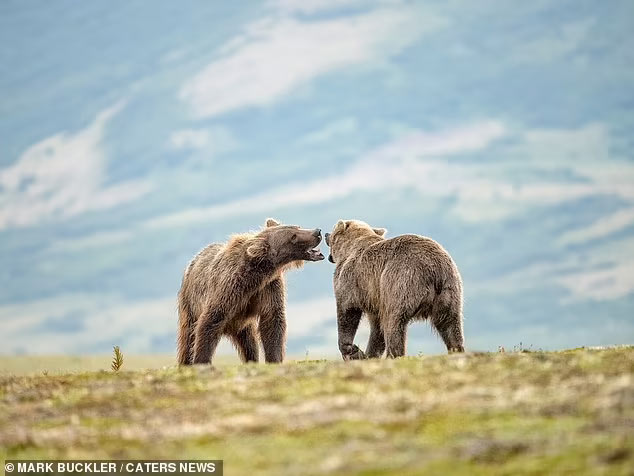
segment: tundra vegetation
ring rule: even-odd
[[[224,459],[227,474],[388,474],[392,475],[425,474],[630,474],[634,465],[634,347],[546,352],[474,353],[351,361],[289,361],[281,365],[220,363],[215,366],[169,367],[152,370],[133,370],[135,359],[131,356],[119,371],[57,372],[0,376],[0,453],[3,458]]]

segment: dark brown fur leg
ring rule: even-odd
[[[364,359],[365,355],[361,349],[354,345],[354,338],[358,328],[362,313],[360,309],[341,309],[338,307],[337,311],[338,333],[338,344],[343,360],[351,360]]]
[[[448,353],[461,352],[465,352],[462,328],[453,323],[452,323],[447,326],[442,322],[439,326],[435,326],[447,348]]]
[[[263,323],[261,320],[259,328],[261,340],[265,356],[265,361],[268,363],[279,363],[283,362],[285,356],[286,326],[285,318],[281,316],[265,319]]]
[[[193,364],[209,363],[213,355],[220,340],[225,323],[225,315],[217,310],[212,310],[200,317],[197,324],[194,346],[193,359]]]
[[[380,326],[377,318],[370,318],[370,334],[368,344],[366,350],[366,358],[381,358],[385,350],[385,340],[383,332]]]
[[[431,320],[431,324],[439,334],[443,340],[449,353],[458,352],[464,352],[464,337],[463,333],[461,304],[460,299],[456,297],[454,292],[450,290],[444,290],[435,298]]]
[[[191,365],[192,361],[192,355],[194,339],[194,335],[196,320],[190,311],[189,307],[182,296],[179,296],[179,326],[177,348],[177,357],[179,365]]]
[[[231,338],[237,350],[242,362],[259,362],[259,350],[258,346],[255,325],[250,324],[244,328]]]
[[[260,310],[259,331],[266,363],[282,363],[285,357],[286,334],[285,295],[283,281],[277,280],[270,283],[264,290]]]
[[[387,355],[388,358],[393,358],[405,356],[406,350],[407,324],[407,319],[400,317],[394,317],[387,320],[388,324],[384,330]]]

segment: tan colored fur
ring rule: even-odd
[[[417,235],[402,235],[386,240],[384,229],[373,228],[363,222],[354,220],[340,221],[334,227],[332,234],[326,234],[326,242],[330,247],[331,255],[329,259],[335,263],[334,286],[336,300],[340,350],[344,359],[355,359],[369,357],[379,357],[386,351],[390,358],[405,355],[407,325],[414,319],[427,319],[443,339],[449,352],[464,351],[462,281],[456,265],[444,248],[432,239]],[[362,313],[366,314],[370,322],[371,334],[365,354],[353,343],[354,338]]]
[[[266,362],[280,362],[284,360],[286,337],[285,284],[283,274],[288,269],[302,266],[304,259],[308,259],[307,249],[317,246],[321,240],[320,230],[308,230],[293,226],[281,225],[270,218],[260,232],[235,235],[225,244],[212,244],[203,249],[192,261],[185,271],[178,297],[179,321],[178,344],[178,362],[183,365],[195,363],[210,363],[221,335],[228,336],[237,349],[242,361],[259,361],[258,339],[262,344]]]

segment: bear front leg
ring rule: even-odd
[[[360,309],[353,308],[347,309],[341,309],[338,305],[337,310],[338,336],[338,344],[343,360],[352,360],[365,359],[365,355],[361,349],[354,344],[354,338],[358,328],[362,313]]]
[[[286,331],[286,321],[284,313],[280,312],[270,316],[261,316],[260,320],[259,330],[266,363],[279,363],[283,362],[285,355]]]
[[[259,362],[259,350],[256,336],[257,332],[254,324],[251,323],[241,330],[235,335],[231,337],[238,352],[242,362]]]
[[[210,363],[211,358],[214,354],[222,334],[225,323],[225,314],[219,310],[213,309],[206,312],[199,318],[196,329],[196,333],[194,343],[193,364]]]
[[[262,292],[261,296],[259,328],[260,337],[265,357],[266,363],[282,363],[285,357],[286,334],[285,292],[284,285],[281,279],[277,279],[266,286]]]
[[[386,324],[383,330],[384,331],[387,354],[387,358],[393,358],[405,356],[406,350],[407,320],[399,315],[395,315],[385,320]]]

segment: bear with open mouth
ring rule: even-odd
[[[297,226],[283,225],[272,219],[267,219],[264,228],[260,232],[235,235],[226,243],[216,243],[208,245],[192,260],[186,269],[178,296],[179,322],[178,347],[178,362],[182,365],[210,363],[221,336],[229,336],[243,362],[257,362],[259,358],[259,339],[263,348],[266,362],[282,362],[285,356],[286,336],[286,304],[284,272],[289,269],[302,266],[304,261],[319,261],[325,259],[318,247],[322,238],[320,229],[304,229]]]

